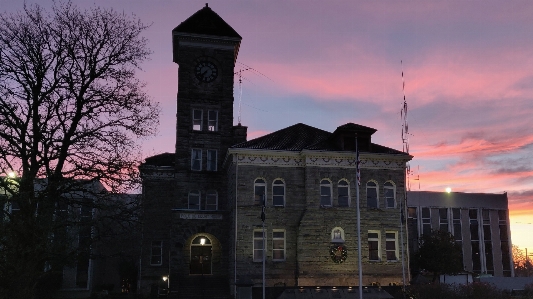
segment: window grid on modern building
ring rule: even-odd
[[[511,271],[511,257],[509,247],[508,229],[507,224],[507,214],[505,210],[498,210],[500,237],[501,244],[500,245],[502,255],[502,259],[503,273],[505,277],[511,277],[512,272]]]
[[[422,226],[421,231],[422,235],[429,235],[431,232],[431,221],[430,214],[431,216],[430,209],[431,208],[423,207],[421,210],[422,217],[421,218],[422,222],[421,223]]]
[[[492,246],[491,228],[490,223],[490,211],[487,209],[482,210],[483,231],[484,249],[485,259],[485,263],[486,273],[494,275],[493,251]]]
[[[193,130],[197,131],[201,131],[202,129],[202,117],[203,111],[198,109],[194,109],[193,112]]]
[[[380,231],[374,230],[369,230],[368,233],[368,251],[369,249],[368,255],[369,261],[379,261],[381,260],[380,255],[381,240],[380,235]]]
[[[366,190],[367,194],[367,208],[377,208],[379,207],[378,196],[378,187],[376,183],[372,181],[368,181],[370,182],[367,182]]]
[[[263,239],[263,231],[261,230],[254,230],[253,233],[253,261],[256,262],[261,262],[263,259],[263,248],[267,248],[264,246]]]
[[[441,231],[448,232],[449,230],[448,225],[449,227],[448,213],[448,209],[446,208],[440,208],[438,209],[439,213],[439,230]]]
[[[475,273],[481,273],[481,256],[480,245],[479,228],[478,213],[478,209],[469,209],[470,233],[471,237],[472,259],[472,271]]]
[[[285,240],[285,230],[281,230],[275,229],[272,234],[273,239],[272,240],[273,245],[272,258],[273,261],[284,261],[285,259],[285,249],[286,245]]]
[[[332,191],[331,182],[326,179],[322,179],[320,183],[320,206],[326,207],[330,207],[332,205],[331,201],[332,197]]]

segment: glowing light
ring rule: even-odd
[[[164,276],[163,275],[162,280],[166,282],[168,280],[168,276]]]
[[[15,178],[17,176],[16,172],[12,171],[11,171],[7,174],[9,178]]]
[[[200,240],[200,244],[203,245],[205,245],[206,239],[205,238],[201,238]]]
[[[444,190],[448,193],[451,193],[452,189],[449,187],[448,187]]]

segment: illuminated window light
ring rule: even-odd
[[[205,245],[206,239],[205,238],[201,238],[200,241],[200,245]]]

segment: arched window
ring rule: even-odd
[[[331,204],[332,192],[331,183],[328,179],[323,179],[320,183],[320,192],[321,196],[320,201],[320,206],[329,207],[333,204]]]
[[[254,204],[257,205],[262,205],[263,203],[263,197],[266,202],[266,183],[264,179],[260,178],[259,178],[255,180],[254,185]]]
[[[216,191],[214,190],[208,190],[206,194],[205,210],[217,210],[218,208],[218,195]]]
[[[331,234],[331,242],[334,243],[345,243],[344,229],[343,231],[343,229],[339,227],[336,227],[332,229]]]
[[[273,183],[272,188],[272,192],[273,206],[283,207],[285,204],[285,183],[280,179],[276,179]]]
[[[341,207],[348,207],[349,205],[350,200],[349,195],[349,185],[347,181],[346,180],[342,180],[338,182],[338,206]]]
[[[384,192],[385,196],[386,208],[394,208],[396,207],[395,194],[395,187],[393,183],[389,181],[388,181],[384,183]]]
[[[189,192],[188,201],[188,209],[193,210],[200,210],[200,191],[198,190],[194,190]]]
[[[378,203],[378,187],[376,183],[372,181],[368,181],[366,189],[367,193],[367,207],[370,208],[378,208],[379,204]]]

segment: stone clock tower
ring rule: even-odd
[[[229,268],[231,219],[231,205],[228,194],[228,180],[223,164],[228,148],[237,143],[246,141],[246,127],[233,125],[233,103],[234,69],[241,40],[241,36],[207,5],[172,30],[173,61],[179,65],[178,79],[176,137],[175,154],[167,153],[147,158],[140,168],[143,181],[143,251],[141,263],[141,292],[146,293],[148,288],[161,290],[168,286],[173,294],[186,298],[202,291],[224,295],[230,292]],[[169,276],[165,283],[161,279]]]

